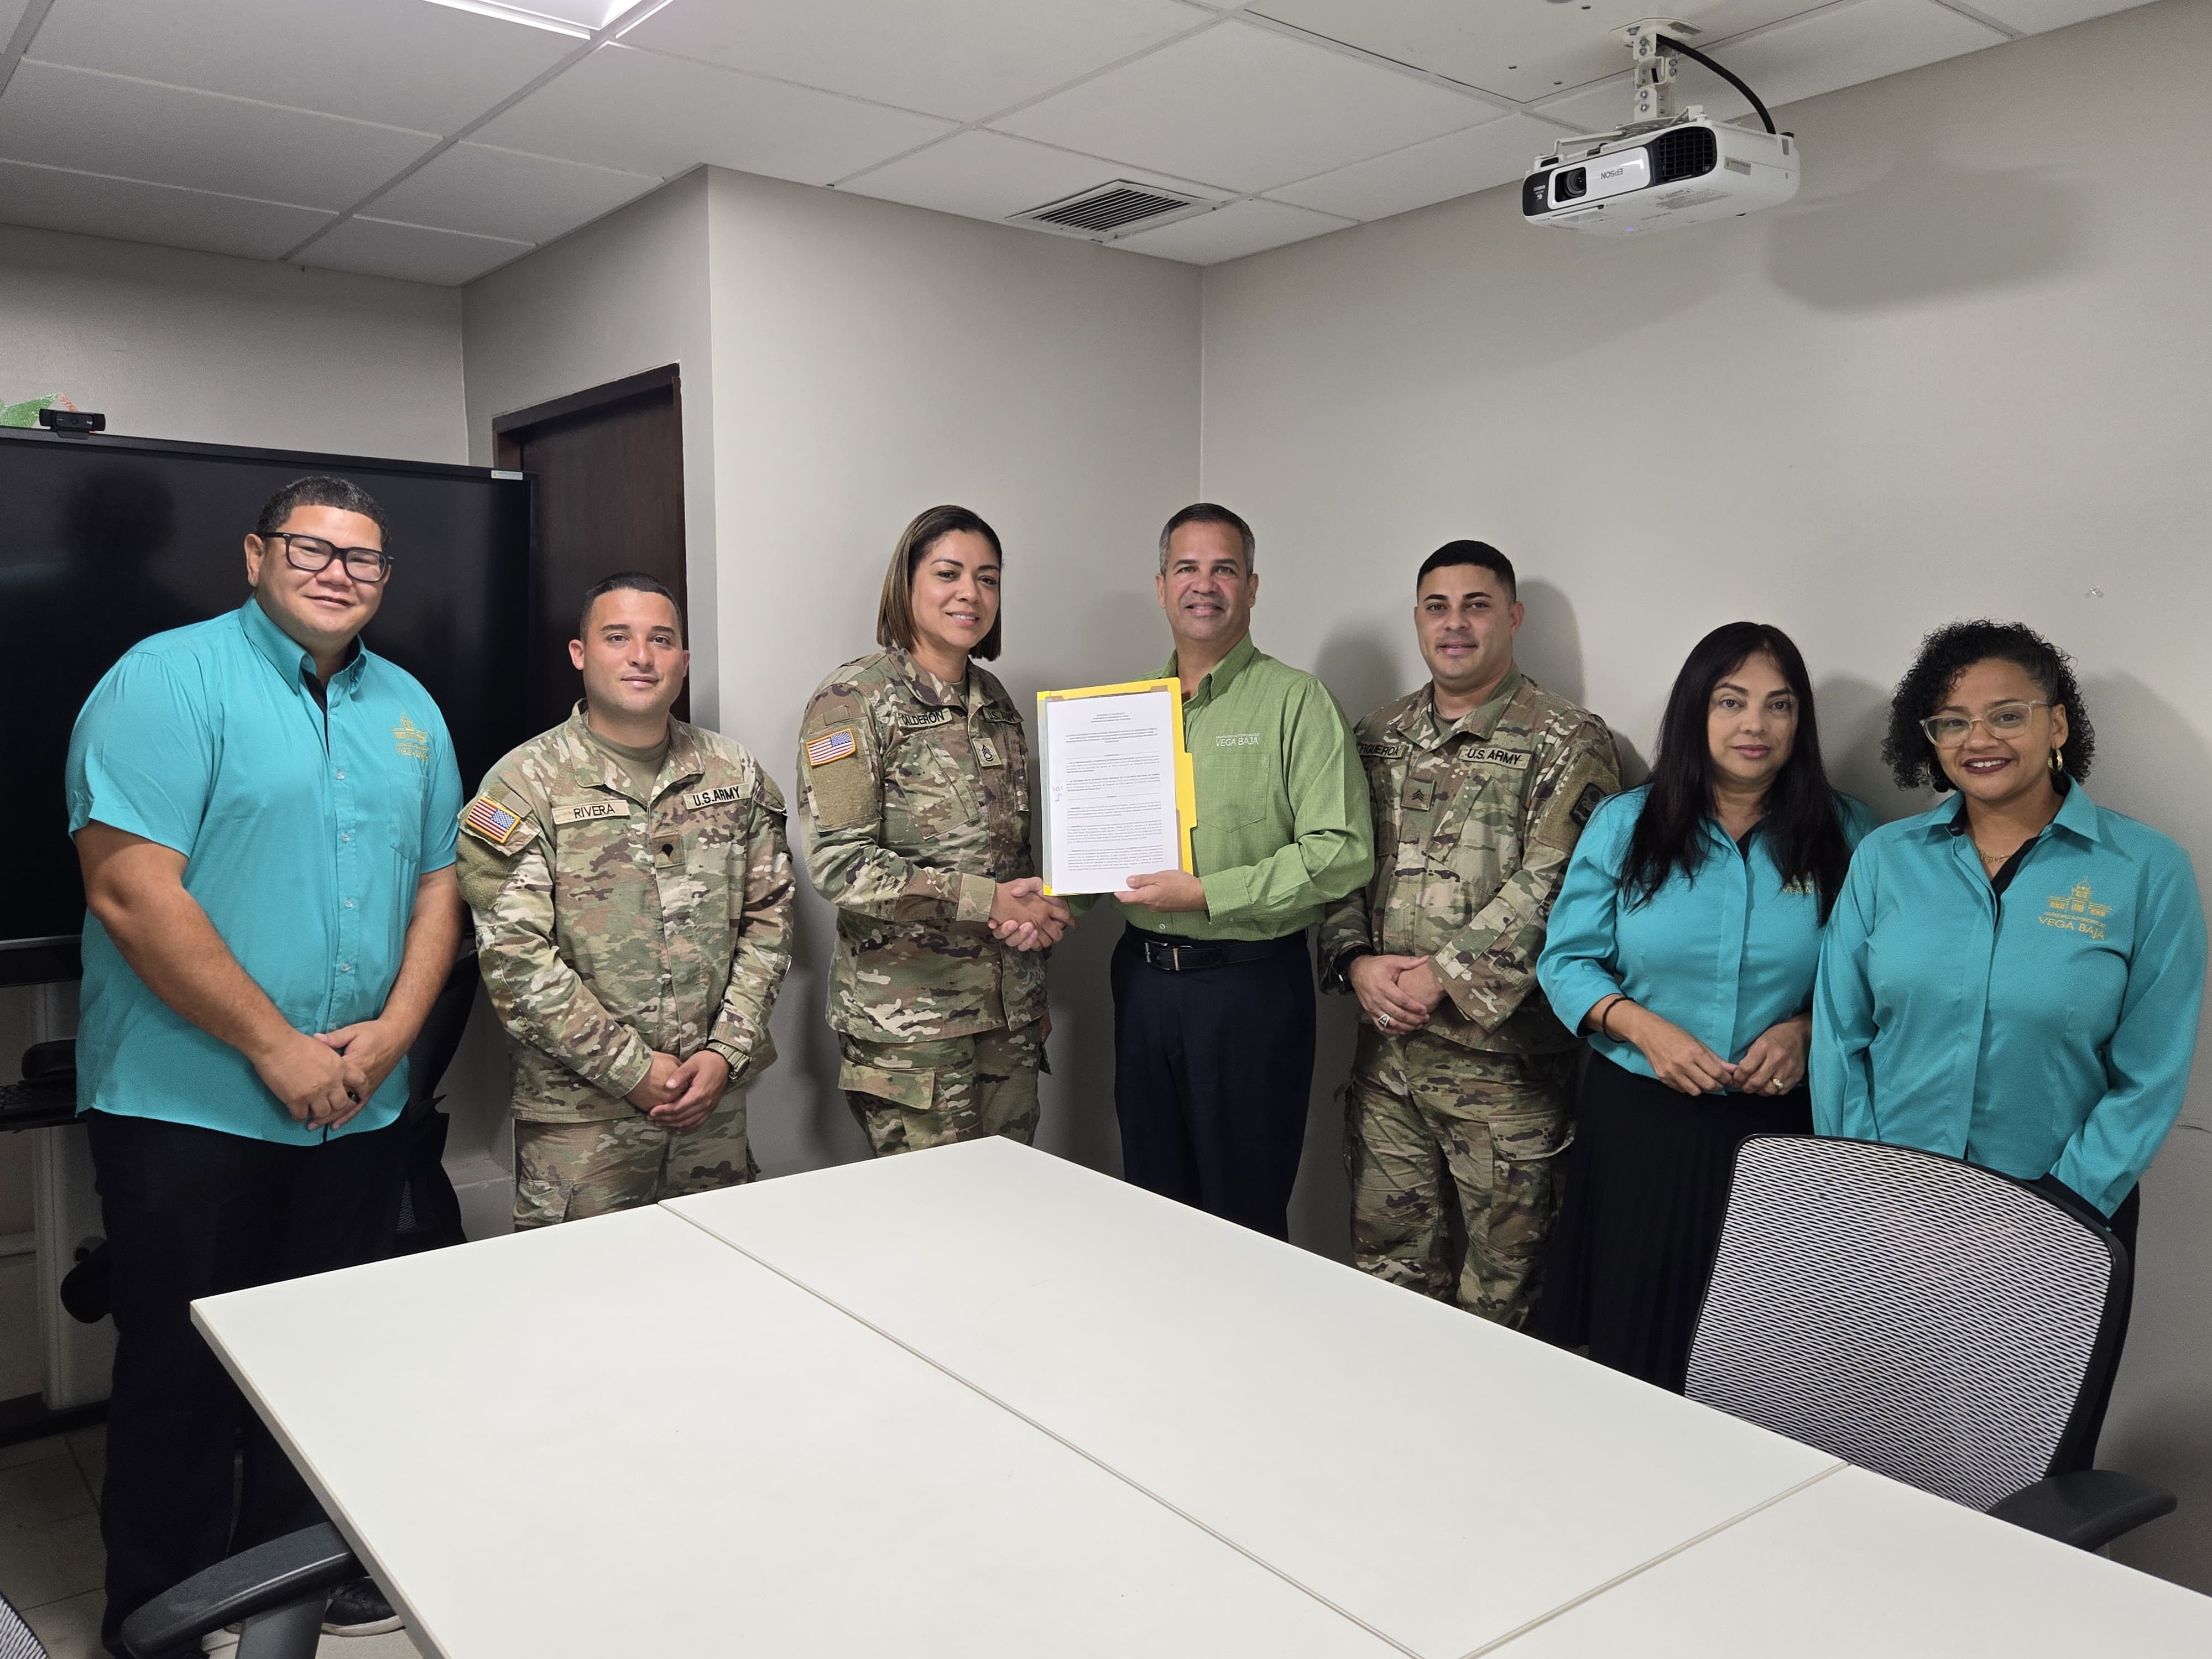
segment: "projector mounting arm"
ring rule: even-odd
[[[1674,83],[1680,58],[1687,57],[1722,78],[1743,95],[1770,134],[1778,131],[1771,115],[1752,88],[1736,75],[1687,43],[1687,38],[1703,33],[1698,26],[1679,20],[1656,17],[1643,19],[1612,32],[1631,53],[1633,76],[1632,117],[1622,131],[1630,133],[1682,120],[1703,118],[1704,107],[1696,105],[1678,112],[1674,100]]]
[[[1613,31],[1613,37],[1629,49],[1633,67],[1632,109],[1626,131],[1646,125],[1669,124],[1678,118],[1674,84],[1679,65],[1676,43],[1703,32],[1697,26],[1678,20],[1656,17],[1641,20]],[[1703,111],[1695,108],[1689,114],[1692,119]]]

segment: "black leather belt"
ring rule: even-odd
[[[1133,927],[1130,933],[1138,942],[1146,966],[1168,973],[1194,972],[1263,959],[1289,950],[1304,951],[1304,937],[1303,932],[1266,941],[1205,941],[1152,934]]]

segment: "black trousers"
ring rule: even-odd
[[[389,1254],[397,1223],[404,1132],[398,1125],[308,1146],[289,1146],[161,1121],[92,1112],[86,1118],[111,1257],[118,1342],[108,1413],[107,1469],[101,1496],[102,1534],[107,1554],[103,1643],[119,1656],[121,1622],[145,1601],[231,1553],[324,1519],[320,1508],[191,1322],[189,1304],[194,1298],[362,1263]],[[234,1459],[243,1441],[243,1486],[234,1528]]]
[[[1305,1130],[1316,1042],[1315,985],[1304,933],[1259,945],[1235,946],[1224,953],[1248,958],[1175,973],[1146,965],[1144,942],[1162,938],[1127,927],[1117,945],[1111,963],[1115,1024],[1115,1094],[1125,1176],[1130,1182],[1279,1238],[1288,1237],[1287,1206],[1296,1179]]]

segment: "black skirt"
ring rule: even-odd
[[[1723,1224],[1735,1150],[1752,1133],[1810,1133],[1809,1094],[1803,1085],[1782,1096],[1686,1095],[1592,1053],[1583,1080],[1575,1140],[1566,1155],[1563,1208],[1551,1243],[1542,1297],[1531,1332],[1565,1347],[1587,1346],[1592,1359],[1680,1393],[1689,1349]]]

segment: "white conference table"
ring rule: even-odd
[[[201,1302],[199,1324],[429,1651],[450,1659],[515,1655],[1155,1654],[1612,1659],[1617,1654],[2078,1654],[2089,1631],[2113,1651],[2212,1652],[2212,1601],[1947,1504],[1563,1352],[1048,1156],[995,1139],[757,1183],[645,1210]],[[2036,1611],[2053,1594],[2075,1598],[2067,1620]]]
[[[2124,1656],[2124,1659],[2202,1659],[2212,1651],[2212,1599],[2085,1552],[2041,1537],[1856,1468],[1846,1468],[1548,1621],[1509,1645],[1504,1659],[2076,1659],[2084,1655]]]
[[[1246,1652],[1327,1659],[1396,1659],[1391,1649],[1356,1625],[934,1368],[663,1210],[645,1210],[215,1297],[195,1304],[198,1323],[428,1652],[454,1659],[696,1659],[700,1656],[1219,1656]]]
[[[971,1385],[1423,1659],[1459,1659],[1832,1468],[1838,1460],[1373,1278],[1068,1162],[994,1139],[679,1200],[666,1206]]]

